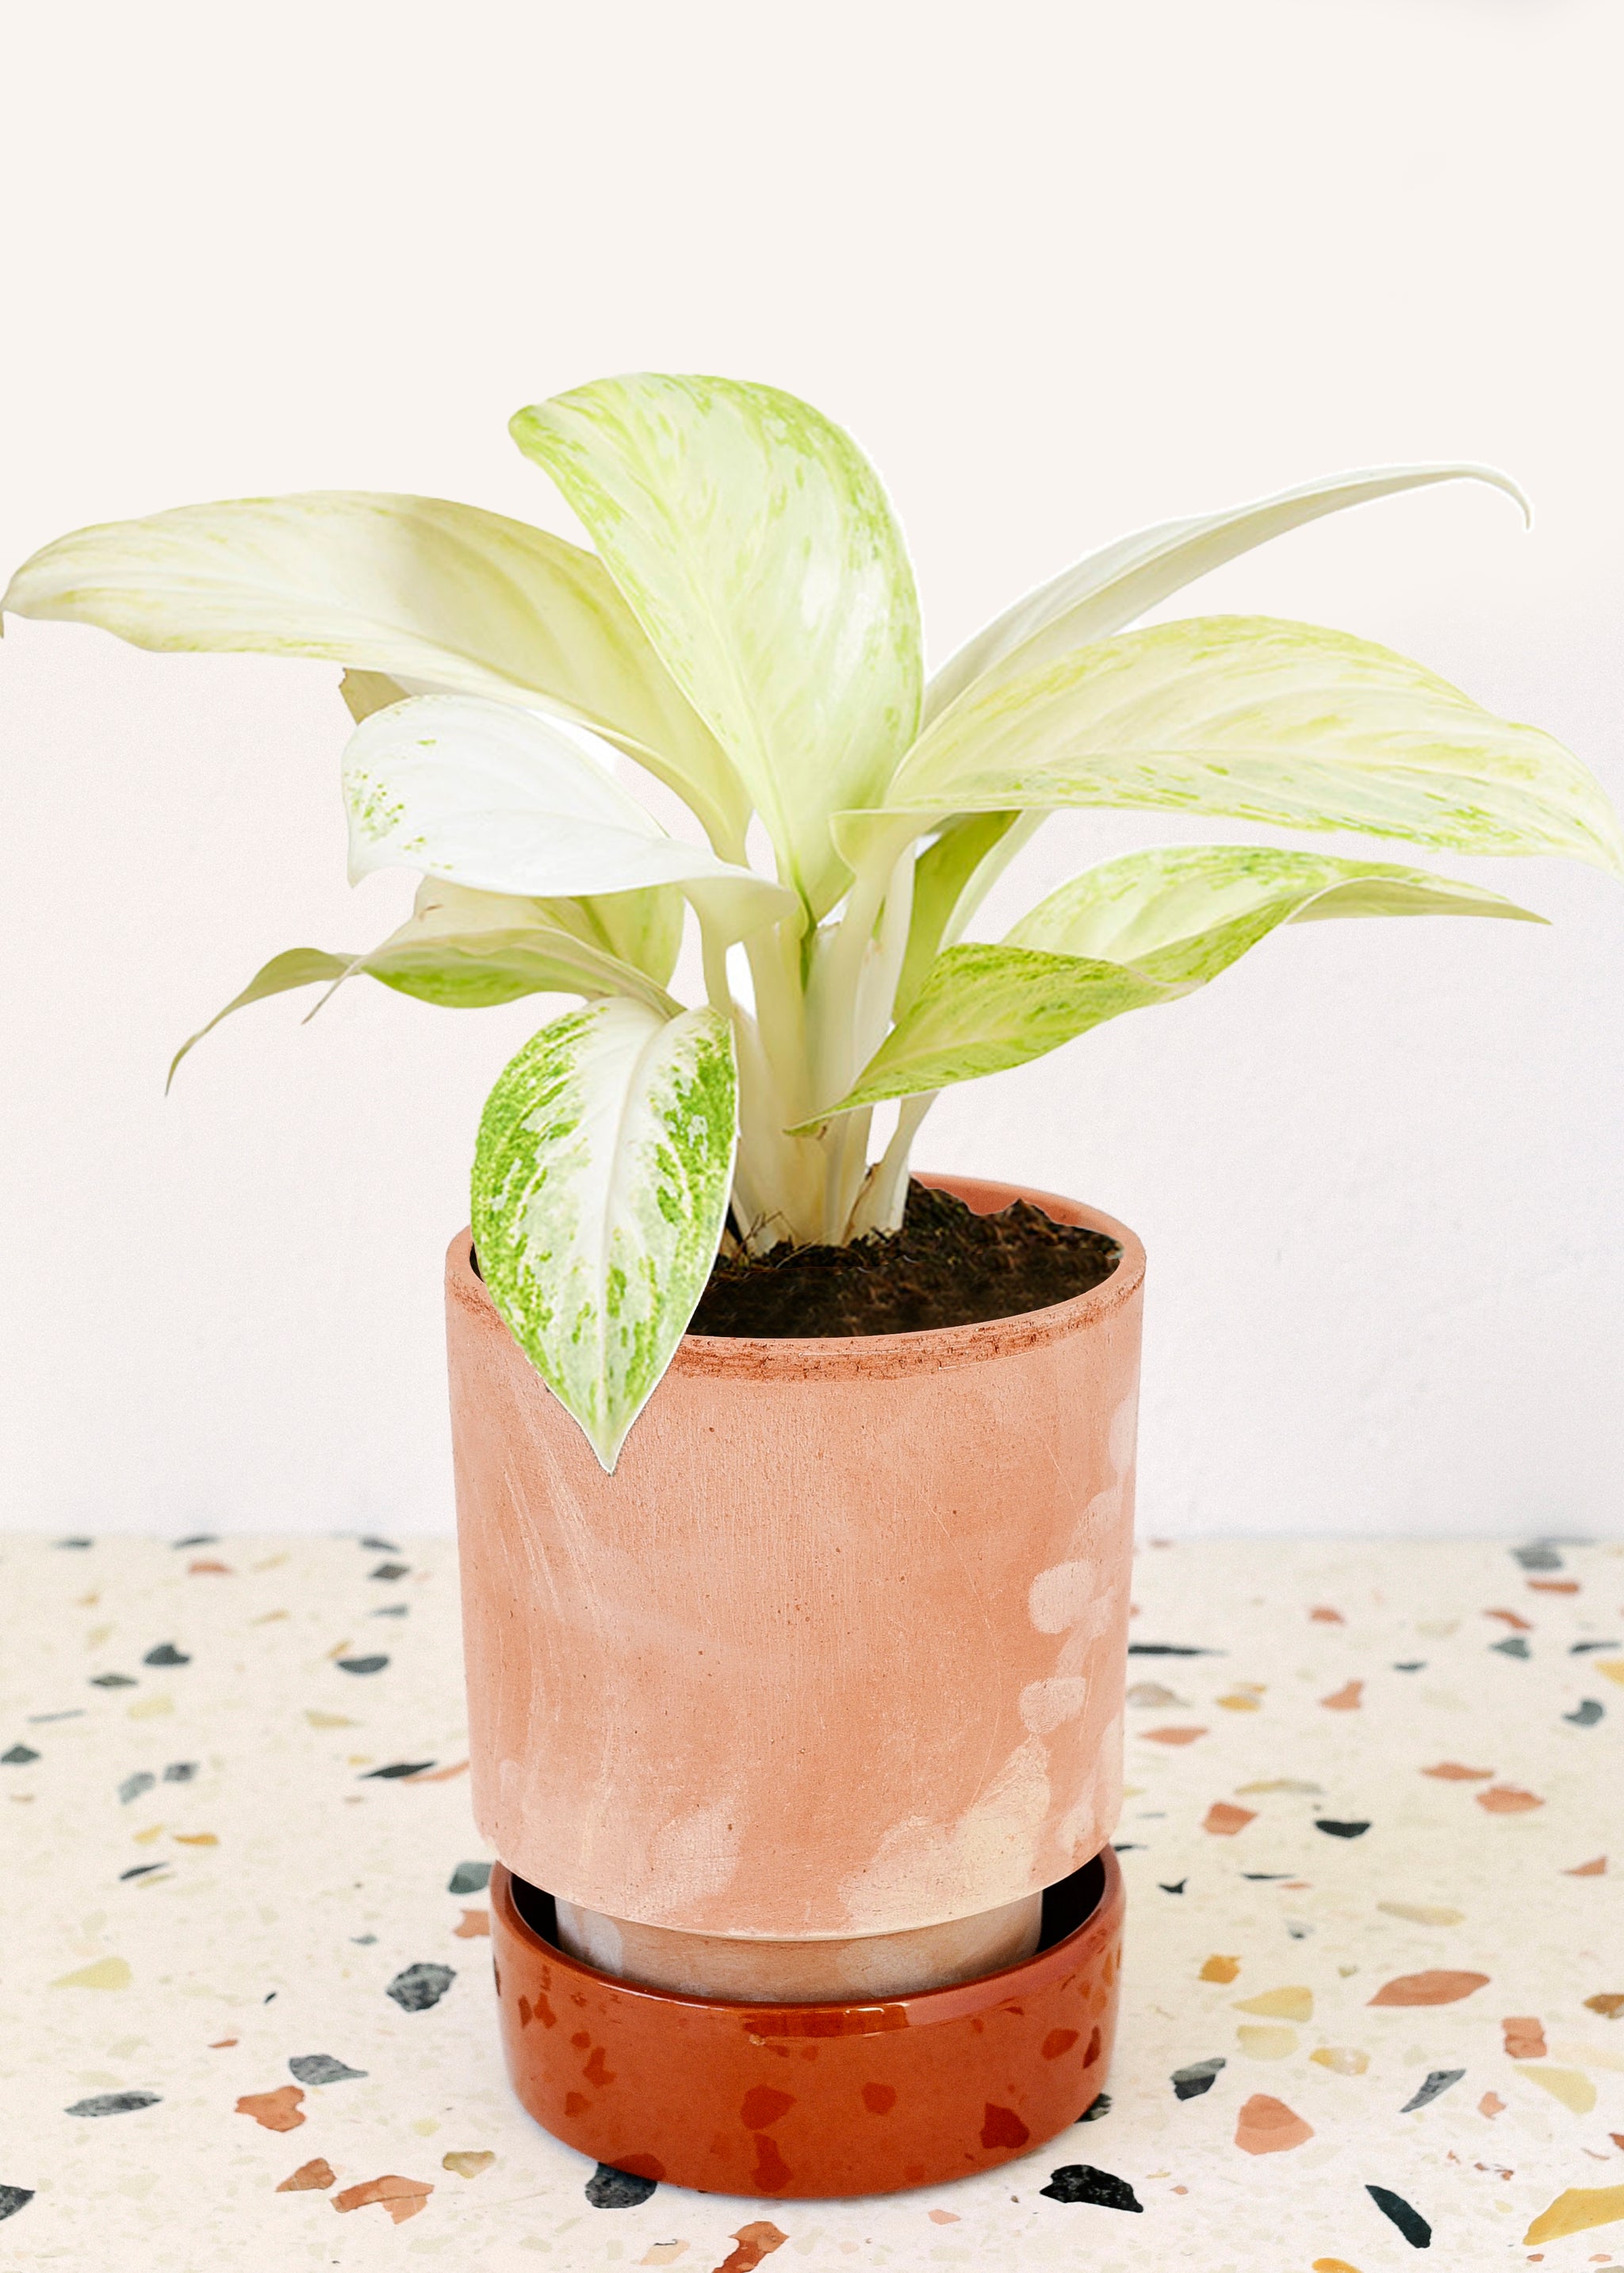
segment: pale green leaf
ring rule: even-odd
[[[1209,978],[1279,924],[1366,916],[1476,915],[1542,924],[1545,919],[1482,887],[1418,869],[1292,850],[1243,846],[1153,848],[1094,866],[1051,894],[1006,934],[1007,945],[1133,964],[1163,981]]]
[[[1291,851],[1244,847],[1189,847],[1136,853],[1101,865],[1052,894],[1009,933],[1004,944],[954,947],[938,957],[918,994],[835,1112],[929,1091],[1022,1064],[1126,1011],[1171,1001],[1212,980],[1283,924],[1332,918],[1443,914],[1544,920],[1496,894],[1424,871]]]
[[[707,1007],[666,1021],[640,1003],[613,999],[562,1016],[542,1029],[503,1071],[483,1110],[473,1175],[472,1224],[482,1277],[515,1339],[585,1432],[602,1466],[612,1471],[627,1432],[664,1372],[704,1289],[728,1209],[737,1129],[737,1081],[730,1022]]]
[[[418,889],[413,916],[371,951],[352,956],[305,949],[288,950],[268,962],[248,985],[178,1050],[169,1068],[169,1081],[189,1051],[226,1017],[258,1001],[326,981],[329,989],[366,975],[400,992],[443,1008],[491,1008],[536,993],[568,993],[593,998],[631,994],[662,1016],[676,1016],[680,1008],[646,970],[618,957],[586,935],[576,903],[551,903],[464,889],[427,878]],[[572,920],[568,927],[551,919],[567,910]]]
[[[95,624],[145,649],[246,651],[329,658],[363,674],[537,703],[585,723],[639,760],[688,801],[719,844],[742,846],[748,800],[715,741],[665,671],[602,565],[589,553],[543,531],[462,504],[385,493],[328,491],[191,506],[79,531],[47,545],[16,572],[0,610]]]
[[[246,986],[180,1046],[170,1063],[166,1086],[171,1084],[183,1060],[201,1039],[234,1012],[281,993],[326,981],[330,983],[343,979],[355,958],[309,949],[296,949],[282,952],[266,964]]]
[[[947,935],[956,912],[973,881],[1023,815],[1012,812],[968,814],[952,822],[919,855],[915,865],[912,906],[907,944],[895,989],[894,1013],[899,1018],[916,997]]]
[[[1502,722],[1423,667],[1375,645],[1315,626],[1256,617],[1178,620],[1099,642],[1038,671],[973,690],[930,727],[904,760],[887,796],[889,808],[952,813],[1092,805],[1168,807],[1294,829],[1357,830],[1474,854],[1566,854],[1617,872],[1624,868],[1624,839],[1601,785],[1558,741],[1538,729]]]
[[[1528,509],[1517,486],[1492,468],[1466,464],[1440,464],[1382,469],[1331,477],[1216,514],[1164,523],[1127,536],[1095,553],[1022,599],[969,641],[931,679],[923,708],[927,724],[978,680],[1041,669],[1073,649],[1115,633],[1192,581],[1260,544],[1328,514],[1399,492],[1456,479],[1476,479],[1500,488]]]
[[[585,729],[504,703],[467,696],[432,696],[373,712],[353,733],[342,761],[353,881],[377,868],[400,865],[482,890],[542,898],[605,894],[674,884],[698,904],[720,934],[737,938],[797,910],[784,888],[669,836],[611,773],[612,754]]]
[[[662,988],[671,977],[680,952],[685,922],[685,903],[676,886],[663,885],[644,889],[567,898],[552,896],[535,903],[543,917],[593,946],[640,971]]]
[[[864,1068],[852,1089],[826,1113],[790,1133],[806,1133],[836,1114],[896,1098],[929,1091],[1023,1064],[1126,1011],[1168,1001],[1190,990],[1188,984],[1163,983],[1128,965],[1007,946],[972,943],[952,947],[938,957],[913,1004]]]
[[[548,470],[585,526],[666,666],[742,776],[779,856],[781,872],[820,917],[844,889],[848,873],[829,843],[828,818],[836,810],[875,804],[916,730],[921,694],[917,607],[907,552],[877,476],[849,437],[805,402],[773,388],[707,378],[642,375],[603,380],[518,412],[511,425],[519,446]]]

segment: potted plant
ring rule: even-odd
[[[924,2182],[1002,2160],[1076,2119],[1108,2063],[1122,1897],[1108,1842],[1118,1807],[1142,1252],[1126,1228],[1070,1200],[950,1179],[909,1182],[911,1150],[934,1096],[1208,983],[1281,925],[1342,916],[1456,914],[1538,920],[1500,896],[1428,870],[1283,847],[1178,847],[1111,859],[1052,893],[995,943],[967,937],[987,889],[1050,813],[1094,804],[1196,811],[1294,831],[1352,830],[1470,854],[1561,853],[1620,872],[1624,840],[1600,787],[1548,734],[1500,720],[1417,664],[1356,638],[1299,623],[1223,616],[1125,628],[1209,568],[1327,513],[1483,469],[1441,465],[1351,476],[1124,539],[1019,602],[924,682],[912,570],[880,484],[848,435],[789,394],[714,379],[644,376],[602,381],[519,412],[512,431],[575,509],[597,552],[466,506],[344,492],[191,507],[62,538],[17,572],[5,607],[98,624],[150,649],[258,649],[337,661],[355,726],[342,762],[353,876],[398,865],[423,878],[412,918],[370,953],[279,955],[227,1007],[360,975],[453,1007],[573,993],[497,1078],[475,1143],[471,1232],[453,1242],[446,1287],[476,1814],[499,1856],[492,1910],[509,2063],[528,2106],[563,2137],[625,2170],[734,2191],[829,2193]],[[695,818],[691,839],[666,834],[618,776],[617,754],[675,791]],[[668,991],[686,924],[701,948],[705,1001],[686,1009]]]

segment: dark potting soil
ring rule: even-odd
[[[1096,1231],[1058,1223],[1024,1200],[994,1215],[977,1215],[955,1196],[911,1183],[902,1227],[894,1234],[872,1236],[846,1246],[780,1247],[755,1258],[718,1257],[688,1332],[707,1336],[812,1338],[875,1335],[948,1327],[1016,1316],[1063,1302],[1105,1280],[1121,1257],[1118,1242]]]

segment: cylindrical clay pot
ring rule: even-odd
[[[513,1340],[473,1268],[466,1232],[447,1258],[448,1326],[475,1809],[481,1831],[513,1872],[576,1911],[621,1923],[622,1946],[585,1929],[568,1945],[602,1971],[659,1980],[633,1958],[637,1927],[750,1943],[849,1943],[939,1928],[947,1946],[991,1913],[1024,1906],[1100,1852],[1115,1825],[1119,1804],[1143,1249],[1126,1227],[1075,1203],[998,1184],[932,1178],[985,1213],[1026,1197],[1059,1220],[1104,1230],[1122,1249],[1111,1276],[1069,1302],[1016,1317],[937,1331],[845,1339],[685,1339],[610,1475]],[[1030,1948],[1006,1934],[977,1962],[942,1959],[935,1980],[989,1969]],[[762,1993],[745,1969],[739,1987],[706,1984],[722,1997]],[[814,1973],[801,1995],[838,1993]]]

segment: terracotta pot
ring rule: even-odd
[[[1020,1964],[970,1984],[879,2003],[755,2005],[676,1996],[615,1980],[565,1955],[556,1944],[551,1900],[498,1867],[490,1883],[490,1921],[505,2054],[520,2102],[544,2127],[580,2151],[628,2173],[709,2191],[783,2197],[843,2195],[941,2183],[1013,2159],[1070,2127],[1097,2097],[1109,2067],[1119,1990],[1123,1887],[1110,1849],[1044,1898],[1046,1947]]]
[[[1133,1233],[1091,1209],[1004,1185],[935,1178],[984,1212],[1027,1197],[1057,1219],[1101,1228],[1121,1244],[1121,1261],[1104,1283],[1064,1303],[1014,1318],[933,1332],[845,1339],[685,1339],[610,1477],[506,1332],[458,1237],[447,1259],[448,1328],[475,1809],[481,1832],[515,1874],[578,1909],[634,1925],[748,1942],[837,1941],[947,1928],[1037,1897],[1104,1848],[1118,1815],[1143,1252]]]

